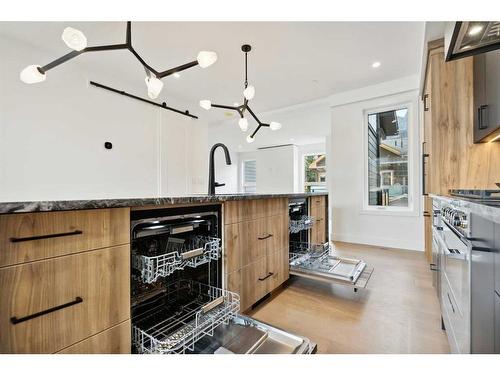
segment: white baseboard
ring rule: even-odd
[[[362,244],[393,248],[420,251],[424,251],[423,246],[421,249],[416,243],[399,239],[389,238],[385,238],[369,236],[356,236],[356,235],[333,233],[333,240],[337,241]]]

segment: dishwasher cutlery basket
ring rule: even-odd
[[[227,324],[239,313],[240,303],[238,294],[223,289],[189,280],[179,280],[167,286],[165,292],[151,301],[148,309],[139,314],[132,323],[133,331],[133,343],[138,353],[155,354],[167,354],[184,353],[189,350],[193,352],[195,343],[206,335],[212,336],[216,328],[222,324]]]
[[[132,267],[141,272],[142,281],[146,283],[153,283],[159,278],[171,275],[174,271],[183,269],[187,267],[195,268],[212,260],[218,260],[221,255],[221,241],[219,238],[204,236],[194,236],[187,239],[183,239],[176,242],[174,237],[170,239],[175,241],[172,241],[167,244],[164,254],[154,256],[150,256],[138,254],[133,254],[132,261]]]

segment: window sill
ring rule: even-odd
[[[360,212],[360,214],[365,215],[374,215],[376,216],[381,215],[390,216],[411,217],[416,217],[420,216],[418,212],[414,209],[404,209],[384,208],[363,208]]]

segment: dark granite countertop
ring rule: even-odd
[[[233,194],[199,195],[164,197],[151,198],[153,197],[140,198],[80,200],[44,201],[20,202],[0,202],[0,214],[31,212],[56,211],[107,208],[131,207],[150,206],[157,206],[187,204],[221,203],[227,201],[278,198],[301,198],[313,196],[320,196],[327,195],[327,193],[290,193],[288,194]]]

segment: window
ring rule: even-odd
[[[327,192],[326,183],[326,158],[325,154],[315,154],[311,155],[304,155],[304,192]]]
[[[256,193],[256,160],[244,160],[242,163],[242,189],[244,193]]]
[[[367,201],[369,207],[404,209],[409,208],[409,196],[408,181],[409,177],[408,144],[408,125],[409,111],[407,105],[399,108],[377,112],[367,113],[367,167],[366,171],[367,187]]]

